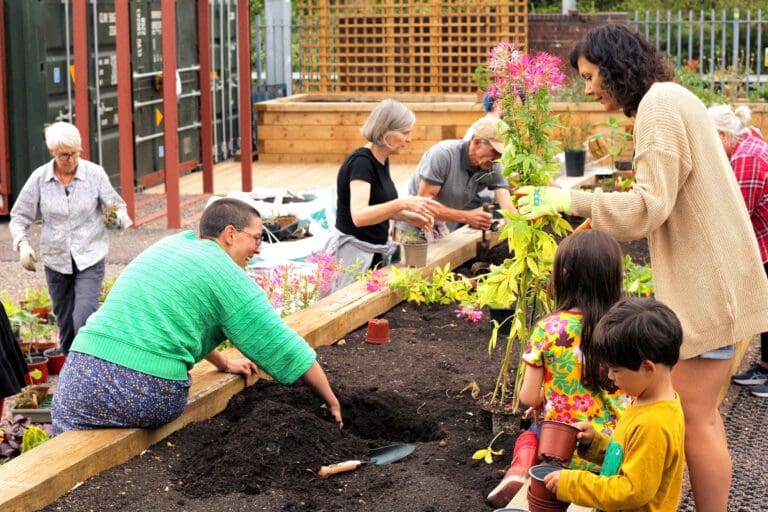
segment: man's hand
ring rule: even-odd
[[[39,261],[37,256],[35,252],[27,240],[23,240],[19,243],[18,247],[20,255],[19,259],[22,266],[27,270],[32,271],[36,271],[35,262]]]
[[[571,210],[571,200],[570,191],[560,189],[553,187],[539,187],[525,186],[515,190],[515,195],[518,199],[517,204],[519,213],[528,220],[535,219],[540,217],[554,215],[560,212],[569,214]]]
[[[490,229],[493,219],[492,214],[481,206],[472,210],[465,211],[466,221],[464,222],[474,229],[486,230]]]

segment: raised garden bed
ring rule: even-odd
[[[483,392],[491,391],[499,363],[499,351],[489,358],[486,345],[492,328],[487,317],[477,325],[457,319],[453,306],[418,306],[402,303],[383,316],[389,320],[391,344],[367,344],[365,326],[346,336],[344,344],[318,348],[318,356],[343,404],[345,427],[341,433],[326,417],[318,402],[303,385],[289,388],[262,381],[234,397],[223,414],[181,430],[133,460],[97,476],[49,506],[46,510],[207,510],[211,509],[277,511],[313,510],[418,511],[489,511],[483,496],[497,484],[509,462],[514,436],[502,435],[493,446],[506,452],[491,465],[470,458],[475,451],[487,446],[492,437],[490,422],[464,388],[474,380]],[[364,457],[369,449],[400,442],[416,443],[416,451],[404,460],[388,466],[365,466],[353,472],[318,480],[310,471],[329,463]],[[642,261],[646,249],[643,243],[627,246],[628,251]],[[492,250],[492,258],[497,258],[500,247]]]

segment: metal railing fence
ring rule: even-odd
[[[768,82],[768,39],[768,19],[761,8],[754,12],[735,8],[731,10],[689,11],[635,11],[631,24],[660,49],[671,55],[673,65],[685,68],[694,73],[699,73],[703,79],[724,92],[730,87],[743,88],[744,94],[748,94],[750,90],[765,87]]]

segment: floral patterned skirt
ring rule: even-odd
[[[190,380],[180,381],[170,380],[152,376],[80,352],[70,352],[56,386],[52,406],[53,431],[55,435],[68,430],[86,430],[100,428],[155,428],[170,422],[182,413],[187,404]]]

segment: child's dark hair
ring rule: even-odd
[[[600,360],[593,355],[591,344],[594,329],[600,319],[622,296],[623,268],[622,264],[623,254],[618,242],[609,235],[599,230],[589,230],[572,234],[561,241],[556,253],[552,271],[551,290],[555,297],[557,311],[563,311],[576,308],[581,310],[583,317],[583,324],[580,347],[584,357],[582,383],[598,389],[614,390],[615,388],[605,373],[600,371]]]
[[[619,301],[599,322],[593,335],[592,343],[594,354],[609,367],[622,367],[637,371],[645,359],[672,367],[678,362],[683,336],[683,331],[679,320],[671,309],[655,299],[647,298],[628,297]]]

